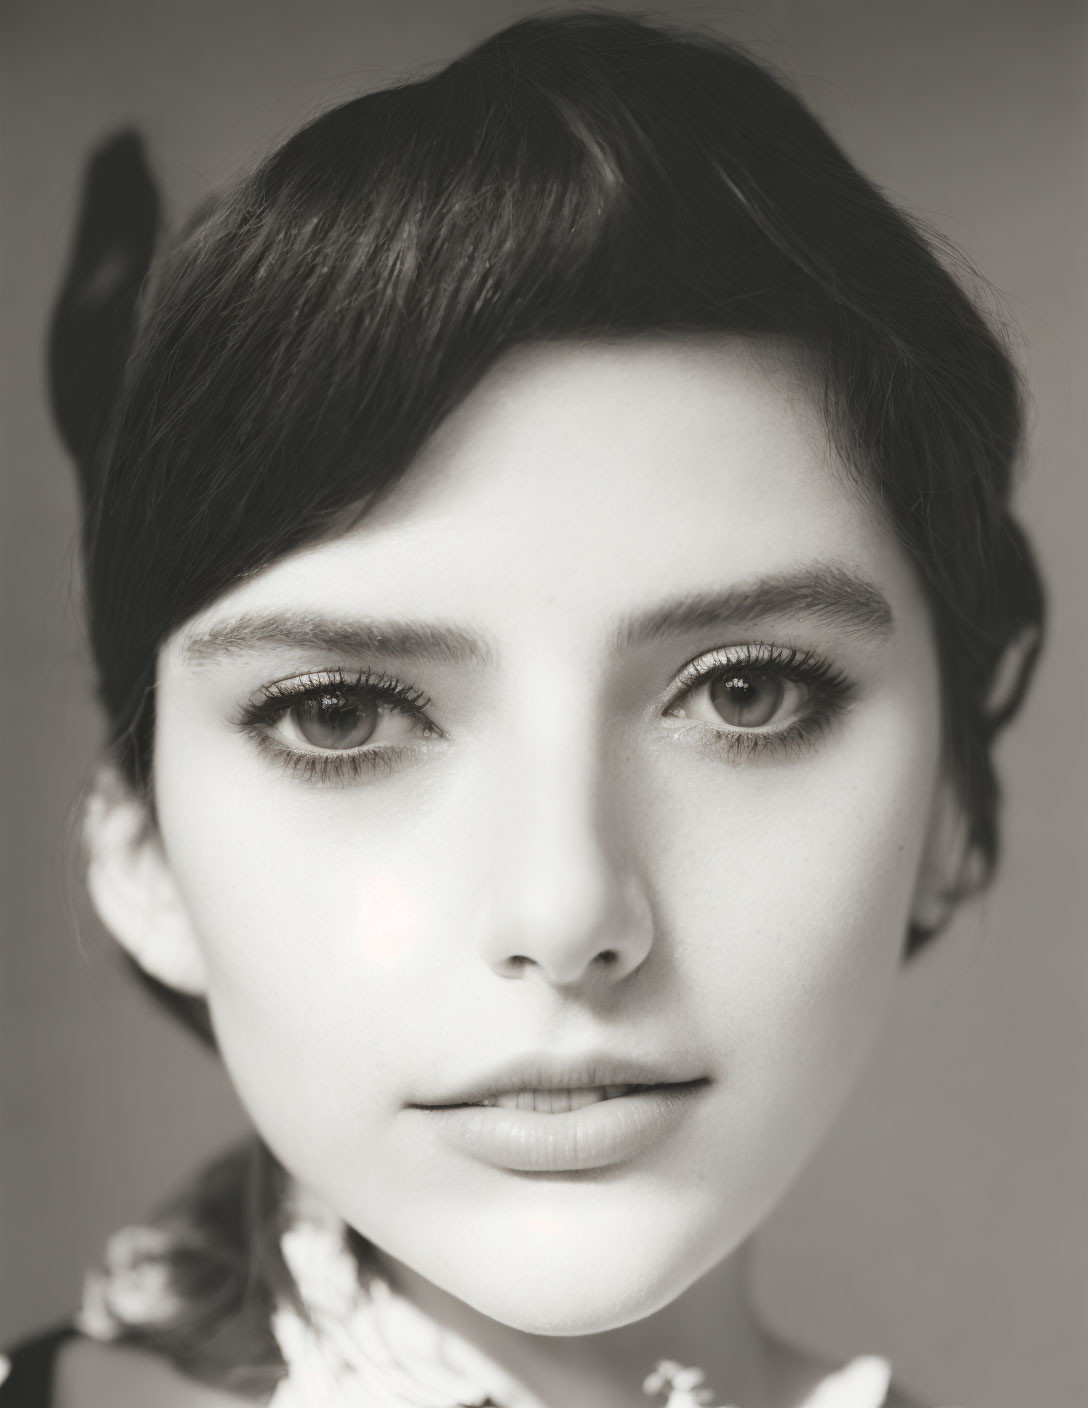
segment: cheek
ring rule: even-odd
[[[422,907],[413,886],[389,871],[363,876],[358,884],[353,927],[357,926],[358,953],[365,965],[382,968],[398,965],[411,957],[421,939]]]
[[[322,1142],[347,1135],[343,1110],[357,1111],[360,1125],[395,1103],[400,1092],[395,1054],[416,1042],[420,1026],[432,1017],[434,949],[442,903],[422,858],[433,850],[422,835],[406,837],[395,818],[371,816],[358,793],[309,797],[300,788],[270,796],[267,782],[221,788],[219,806],[196,805],[202,780],[194,778],[189,795],[165,778],[161,787],[164,842],[207,965],[209,1005],[223,1057],[245,1105],[270,1139],[291,1148],[299,1139]]]
[[[361,986],[355,992],[396,985],[398,974],[416,961],[433,904],[424,880],[405,867],[404,860],[376,861],[366,835],[295,834],[281,826],[277,843],[240,841],[246,818],[239,816],[237,827],[214,828],[181,840],[171,857],[210,970],[212,986],[224,996],[229,989],[254,998],[281,989],[285,997],[324,988],[333,993],[355,978]]]
[[[876,711],[805,760],[749,769],[702,760],[687,764],[685,785],[657,830],[667,841],[662,857],[659,904],[684,989],[699,1006],[702,1030],[723,1048],[723,1060],[740,1103],[750,1099],[753,1117],[801,1145],[817,1137],[849,1090],[879,1028],[898,971],[938,767],[937,726],[929,711]]]

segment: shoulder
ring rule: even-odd
[[[56,1363],[52,1408],[137,1408],[152,1404],[159,1408],[251,1408],[260,1401],[235,1395],[199,1382],[184,1375],[163,1358],[141,1349],[76,1337],[62,1347]]]

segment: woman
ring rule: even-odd
[[[0,1402],[379,1404],[629,1407],[640,1400],[768,1407],[905,1404],[883,1361],[863,1355],[840,1370],[770,1336],[747,1305],[744,1270],[748,1241],[817,1146],[861,1070],[903,964],[989,876],[997,854],[997,791],[989,750],[1026,690],[1043,622],[1039,578],[1008,504],[1021,424],[1017,378],[998,339],[910,224],[857,172],[793,95],[737,49],[617,15],[580,14],[518,23],[430,79],[357,99],[319,118],[222,194],[150,268],[157,212],[131,137],[99,155],[52,343],[56,411],[87,486],[86,568],[91,631],[113,746],[85,806],[89,892],[144,983],[220,1052],[259,1136],[184,1192],[152,1227],[123,1230],[90,1280],[75,1326],[18,1352]]]

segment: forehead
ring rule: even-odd
[[[610,615],[681,590],[699,591],[829,563],[884,582],[904,569],[890,535],[835,457],[808,379],[797,356],[749,341],[689,337],[576,345],[552,344],[519,350],[498,364],[441,426],[399,484],[350,531],[278,562],[228,595],[233,609],[321,605],[376,614],[468,614],[478,618],[588,602]]]

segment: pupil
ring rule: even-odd
[[[758,671],[749,671],[743,674],[723,673],[713,681],[710,688],[711,702],[723,720],[735,726],[752,728],[763,726],[772,719],[780,707],[784,692],[784,683],[779,677]]]
[[[358,747],[369,739],[376,726],[378,710],[374,699],[365,697],[348,700],[341,694],[327,694],[305,701],[293,710],[299,731],[308,743],[324,749],[343,750]]]

